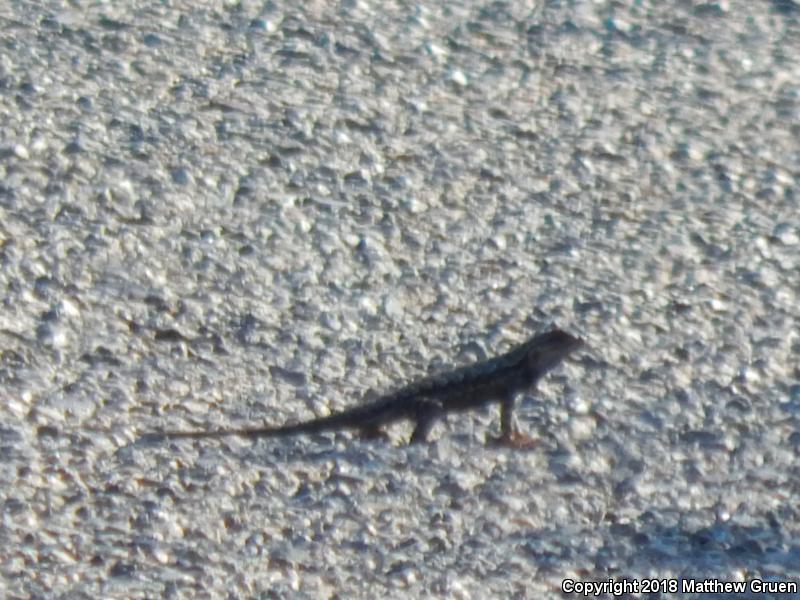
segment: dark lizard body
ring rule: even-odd
[[[513,411],[515,399],[518,394],[534,386],[541,377],[557,365],[569,354],[582,345],[583,341],[557,329],[530,339],[502,355],[411,383],[372,402],[328,416],[283,426],[184,432],[176,431],[149,434],[147,438],[204,438],[229,436],[258,437],[280,437],[345,429],[359,429],[369,434],[377,433],[380,427],[401,420],[414,420],[415,425],[410,442],[424,442],[436,420],[448,413],[473,409],[495,401],[501,405],[501,435],[497,442],[513,445],[524,445],[530,441],[517,432],[513,423]]]

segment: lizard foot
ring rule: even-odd
[[[496,437],[489,437],[487,440],[487,445],[496,447],[500,446],[527,450],[532,449],[539,445],[540,440],[515,431],[507,435],[503,435]]]

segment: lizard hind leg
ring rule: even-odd
[[[442,415],[442,408],[438,403],[424,402],[415,412],[414,417],[416,424],[411,436],[409,443],[414,444],[426,442],[429,433],[436,421]]]

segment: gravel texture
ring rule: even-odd
[[[800,301],[800,4],[793,0],[696,2],[523,1],[519,2],[234,2],[92,3],[80,1],[0,4],[0,283],[3,305],[0,315],[0,595],[7,598],[560,598],[562,581],[683,580],[800,582]],[[408,426],[390,427],[387,440],[363,440],[348,432],[255,442],[232,439],[143,443],[138,436],[149,431],[282,423],[340,410],[420,376],[490,356],[553,324],[586,339],[588,346],[521,401],[520,428],[541,438],[538,450],[520,452],[483,446],[499,426],[496,408],[452,417],[434,429],[430,445],[407,447]],[[694,591],[683,598],[732,598]],[[735,597],[799,598],[753,592]]]

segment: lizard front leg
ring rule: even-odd
[[[516,448],[527,449],[534,447],[538,444],[538,440],[521,433],[517,430],[513,413],[515,402],[515,395],[511,392],[500,402],[501,418],[501,433],[499,437],[489,439],[489,445],[499,445]]]

